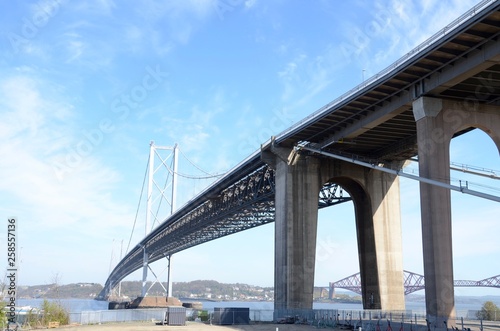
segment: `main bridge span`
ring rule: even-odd
[[[99,297],[106,297],[112,289],[125,277],[143,266],[143,253],[145,247],[148,257],[148,262],[151,263],[191,247],[232,234],[266,224],[274,221],[275,215],[274,201],[275,183],[275,171],[267,165],[260,165],[257,169],[229,186],[222,185],[221,192],[215,193],[219,188],[212,186],[203,193],[207,198],[197,197],[155,229],[126,255],[115,268],[108,279],[104,291]],[[319,195],[318,208],[322,208],[352,200],[349,196],[344,195],[342,188],[335,184],[326,184],[322,188]],[[185,209],[189,209],[185,213],[181,213]]]
[[[455,314],[453,283],[449,145],[452,138],[475,128],[485,131],[500,150],[500,1],[485,0],[387,68],[268,141],[262,147],[179,209],[148,235],[121,260],[109,276],[101,297],[105,297],[119,281],[148,262],[153,262],[193,246],[240,231],[275,221],[275,308],[312,308],[318,204],[318,191],[332,193],[338,184],[345,189],[354,202],[360,271],[364,308],[404,310],[404,302],[399,185],[397,175],[376,170],[374,165],[400,170],[407,159],[418,156],[420,177],[427,179],[420,186],[426,306],[428,319],[440,327],[445,321],[452,321]],[[363,167],[348,160],[365,161]],[[337,157],[343,155],[344,159],[332,159],[324,155]]]

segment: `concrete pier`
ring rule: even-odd
[[[322,159],[309,155],[298,155],[293,151],[281,148],[274,148],[275,158],[265,157],[276,169],[275,217],[275,309],[312,309],[319,191],[323,184],[330,182],[340,184],[353,198],[355,209],[358,249],[362,284],[363,302],[364,309],[404,310],[404,300],[399,192],[399,182],[397,177],[340,161]]]
[[[324,159],[321,164],[321,172],[322,182],[331,182],[339,184],[349,193],[353,200],[355,212],[355,217],[362,289],[363,305],[364,309],[405,310],[403,276],[399,180],[396,176],[344,162]]]
[[[449,150],[450,142],[454,134],[463,130],[471,128],[479,128],[485,131],[495,142],[500,152],[500,108],[476,103],[466,103],[426,97],[422,97],[413,102],[413,110],[417,126],[419,167],[420,176],[447,183],[450,179],[450,163]],[[423,250],[426,304],[427,316],[431,324],[438,328],[444,328],[446,322],[450,327],[455,325],[454,281],[453,268],[451,202],[451,192],[447,189],[421,182],[420,186]]]
[[[292,308],[311,309],[313,298],[316,245],[319,183],[318,173],[319,163],[317,159],[310,157],[300,158],[289,163],[278,157],[276,161],[276,189],[275,202],[276,206],[275,227],[275,309],[288,309]]]

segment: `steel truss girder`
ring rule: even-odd
[[[415,292],[419,290],[425,289],[425,283],[423,275],[407,271],[404,271],[404,291],[405,295]],[[355,274],[333,283],[329,285],[330,289],[339,288],[346,289],[359,294],[362,295],[360,273]],[[454,280],[454,287],[489,287],[500,288],[500,275],[499,275],[477,281],[465,280]]]
[[[114,269],[108,279],[100,297],[106,297],[110,290],[129,274],[141,267],[143,262],[142,250],[144,246],[149,257],[148,261],[151,263],[171,254],[202,243],[274,221],[274,200],[275,174],[274,170],[267,166],[263,166],[224,190],[216,197],[207,201],[188,213],[175,220],[175,213],[172,220],[168,219],[137,245]]]
[[[332,283],[329,284],[330,289],[339,288],[346,289],[359,294],[361,295],[361,286],[360,273],[357,273],[342,279],[336,282]]]
[[[105,297],[116,284],[128,275],[141,267],[143,262],[143,249],[145,245],[149,263],[154,262],[164,257],[197,245],[232,234],[266,224],[274,221],[275,211],[274,191],[275,187],[275,171],[266,165],[259,168],[255,171],[224,190],[217,196],[207,201],[188,213],[176,219],[174,214],[172,219],[168,219],[156,229],[131,251],[127,255],[112,272],[107,281],[101,297]],[[328,183],[320,190],[318,207],[322,208],[349,201],[351,197],[343,197],[344,193],[341,187],[333,183]]]
[[[349,197],[344,197],[344,192],[342,187],[334,183],[326,183],[320,191],[319,196],[319,202],[318,206],[320,209],[342,203],[347,202],[352,200],[352,198],[348,196]]]
[[[489,287],[500,288],[500,275],[499,275],[477,281],[465,280],[459,280],[455,281],[455,286],[468,287]]]
[[[417,291],[425,288],[424,276],[419,274],[407,271],[404,271],[404,294],[406,295]]]
[[[167,251],[171,254],[193,246],[185,239],[192,237],[196,238],[196,243],[201,243],[199,237],[207,232],[213,232],[212,239],[219,238],[218,230],[231,225],[230,234],[267,223],[274,219],[268,215],[270,211],[274,215],[274,170],[264,166],[251,175],[246,177],[222,192],[218,197],[208,201],[184,217],[178,220],[162,230],[157,237],[148,243],[147,248],[152,260],[157,253]],[[163,240],[164,237],[168,237],[167,241]],[[260,218],[263,214],[266,217]]]

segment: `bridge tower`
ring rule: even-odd
[[[145,228],[145,237],[149,234],[156,225],[161,223],[164,219],[175,211],[176,207],[176,198],[178,174],[177,168],[178,166],[178,145],[176,144],[172,147],[156,146],[153,140],[150,145],[148,176],[147,205]],[[143,246],[143,272],[141,296],[144,297],[147,295],[147,281],[149,265],[147,248]],[[171,268],[171,255],[166,256],[168,262],[167,267],[167,289],[165,289],[168,297],[172,295]],[[155,161],[159,161],[157,165],[155,165]],[[164,183],[160,182],[162,179]]]
[[[456,133],[473,128],[480,128],[490,136],[500,151],[500,107],[492,105],[482,104],[479,99],[483,92],[478,88],[475,95],[461,101],[451,100],[423,96],[413,101],[413,111],[417,127],[417,134],[419,169],[420,177],[428,178],[448,184],[450,180],[450,160],[449,149],[451,140]],[[452,233],[451,200],[450,190],[442,187],[421,182],[420,187],[421,215],[426,305],[427,317],[431,323],[440,327],[446,322],[453,327],[455,318],[453,262],[452,251]],[[487,91],[492,87],[485,85]]]

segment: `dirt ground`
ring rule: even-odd
[[[76,325],[60,327],[52,330],[56,331],[60,330],[71,331],[148,331],[167,331],[171,330],[188,331],[233,331],[237,330],[252,331],[295,331],[312,330],[316,328],[310,326],[302,325],[280,324],[259,324],[230,326],[219,326],[193,322],[186,322],[186,326],[157,325],[151,322],[128,322],[124,323],[109,323],[98,325]]]

